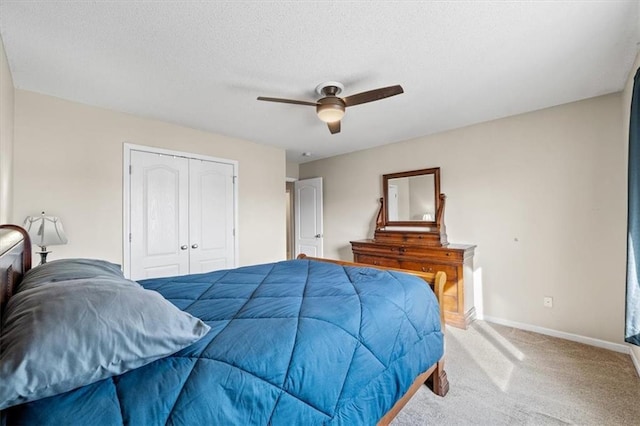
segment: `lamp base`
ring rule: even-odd
[[[50,251],[37,251],[39,252],[35,252],[40,255],[41,259],[40,265],[47,263],[47,255],[52,252]]]

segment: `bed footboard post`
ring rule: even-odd
[[[431,377],[431,383],[433,392],[440,396],[445,396],[449,389],[449,384],[445,368],[444,355],[438,362],[436,368]],[[440,316],[441,328],[443,335],[445,332],[445,322],[443,304],[444,287],[446,282],[446,274],[443,272],[437,272],[435,277],[434,288],[440,307]]]
[[[439,396],[444,397],[448,393],[449,389],[449,384],[446,372],[444,368],[444,357],[438,363],[436,369],[431,377],[432,381],[432,391]]]

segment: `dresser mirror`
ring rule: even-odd
[[[441,205],[440,188],[440,168],[425,169],[389,174],[383,175],[384,210],[382,227],[406,226],[417,227],[437,227],[437,215]]]

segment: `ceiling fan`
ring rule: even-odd
[[[273,102],[286,103],[300,105],[315,106],[317,114],[320,119],[328,124],[329,129],[332,134],[339,133],[341,128],[341,120],[345,113],[345,108],[352,106],[375,101],[403,93],[403,88],[399,85],[386,87],[363,92],[342,98],[337,96],[343,91],[344,87],[341,83],[332,81],[320,84],[316,88],[316,92],[323,97],[315,102],[303,101],[259,96],[257,100]]]

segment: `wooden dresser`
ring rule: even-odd
[[[449,244],[445,246],[436,246],[379,240],[367,239],[368,240],[351,241],[354,262],[428,272],[445,271],[447,278],[444,293],[444,311],[446,323],[453,326],[466,329],[475,316],[473,288],[473,267],[474,245]]]
[[[374,239],[351,241],[354,262],[389,267],[427,272],[442,271],[446,273],[447,279],[441,304],[447,324],[464,329],[475,319],[473,275],[473,260],[475,245],[449,244],[447,237],[444,216],[446,196],[440,192],[440,168],[433,168],[386,174],[382,176],[383,196],[380,200],[380,208],[377,216]]]

